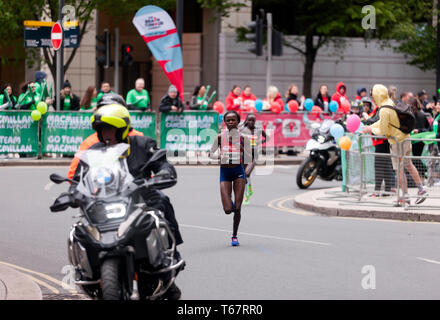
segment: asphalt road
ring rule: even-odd
[[[179,183],[166,192],[172,200],[185,242],[179,248],[187,263],[187,267],[179,276],[177,283],[183,292],[183,299],[424,299],[440,299],[438,276],[440,269],[440,223],[405,222],[329,217],[314,215],[292,208],[292,197],[301,191],[295,185],[296,166],[278,166],[271,175],[253,176],[254,193],[249,206],[244,207],[239,233],[240,247],[230,247],[232,216],[227,216],[222,212],[219,194],[218,168],[178,167]],[[25,167],[21,168],[0,168],[1,199],[0,230],[0,262],[5,262],[38,279],[46,299],[80,298],[61,288],[61,281],[65,276],[67,261],[66,241],[75,210],[71,209],[63,213],[50,213],[48,208],[57,195],[67,189],[67,185],[52,185],[47,177],[53,172],[65,174],[66,168]],[[311,188],[334,187],[337,182],[317,182]]]

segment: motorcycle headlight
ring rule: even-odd
[[[105,206],[106,216],[109,219],[121,218],[125,216],[126,212],[126,205],[122,203],[112,203],[114,204],[109,204]]]
[[[318,135],[317,141],[320,143],[324,143],[325,141],[325,137],[320,135],[319,137]]]

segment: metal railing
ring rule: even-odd
[[[344,190],[350,194],[354,194],[358,202],[365,201],[370,201],[374,198],[387,197],[395,198],[395,206],[401,206],[407,209],[413,207],[407,202],[411,199],[436,199],[440,198],[440,160],[438,148],[439,139],[418,139],[410,138],[400,142],[394,137],[348,134],[352,142],[351,149],[342,153],[345,157],[343,169],[344,173]],[[383,139],[390,142],[390,150],[387,150],[387,145],[382,143],[375,146],[372,139]],[[427,192],[426,196],[419,194],[420,184]],[[408,144],[412,145],[412,152],[408,153]],[[427,207],[432,208],[437,206],[431,202]],[[423,203],[416,207],[423,206]]]

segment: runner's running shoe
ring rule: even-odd
[[[232,240],[231,245],[234,246],[239,246],[239,242],[237,237],[232,237]]]

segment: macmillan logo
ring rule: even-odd
[[[157,29],[161,27],[164,23],[163,21],[158,18],[150,16],[148,19],[146,19],[144,23],[145,23],[145,27],[151,30]]]

